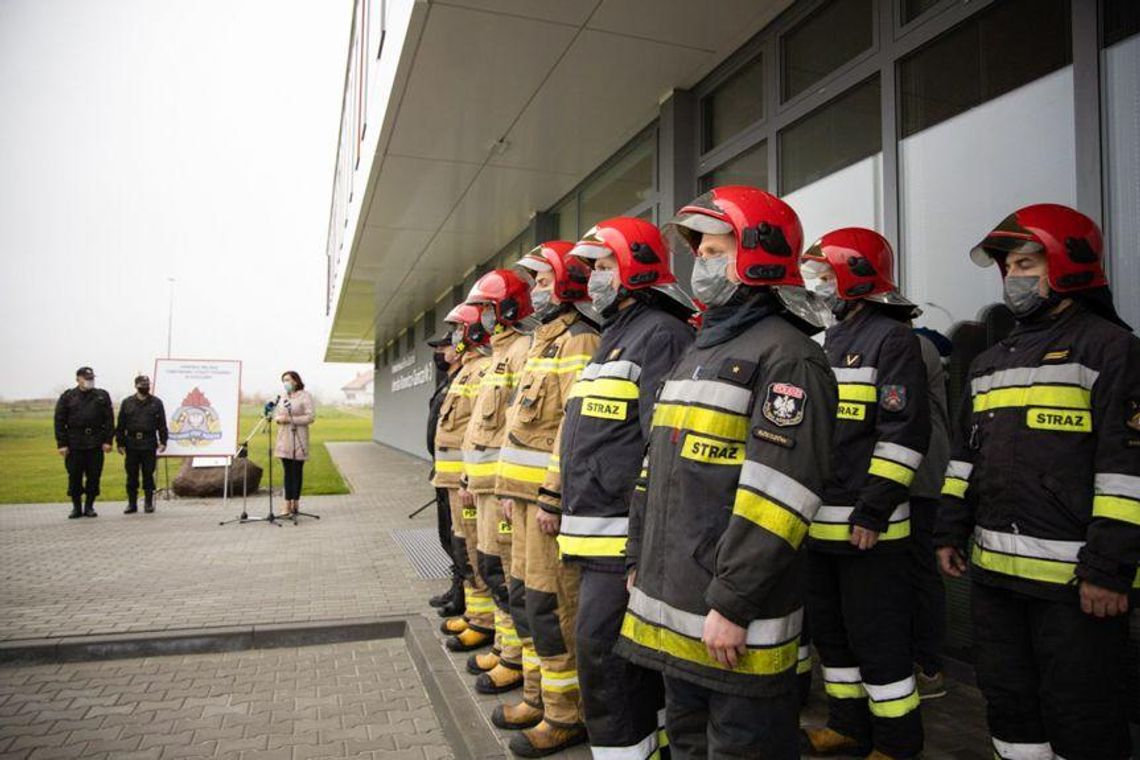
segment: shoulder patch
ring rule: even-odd
[[[1043,363],[1059,363],[1070,359],[1071,349],[1067,347],[1067,348],[1050,350],[1043,355],[1041,361]]]
[[[556,343],[552,343],[545,349],[542,354],[542,358],[549,358],[556,357],[558,353],[560,346]]]
[[[758,366],[757,362],[735,358],[728,358],[721,364],[716,374],[717,379],[721,379],[741,385],[750,385]]]
[[[803,388],[796,385],[785,383],[769,383],[762,408],[763,416],[778,427],[786,427],[799,425],[803,420],[806,403],[806,393]]]
[[[863,357],[861,353],[847,353],[844,357],[844,366],[850,368],[857,368],[861,366]]]
[[[772,431],[766,430],[760,427],[755,427],[752,432],[753,437],[785,448],[792,449],[795,445],[795,440],[791,438]]]
[[[907,390],[905,385],[882,385],[880,393],[880,405],[885,411],[892,412],[901,412],[907,407]]]
[[[607,361],[617,361],[624,351],[624,347],[616,347],[611,350],[607,356]]]

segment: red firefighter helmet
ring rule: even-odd
[[[466,300],[466,304],[492,305],[497,322],[509,326],[514,325],[532,314],[533,310],[530,294],[530,284],[518,273],[509,269],[497,269],[485,274],[476,282]]]
[[[445,323],[453,324],[462,330],[462,341],[460,345],[452,344],[461,353],[469,346],[477,347],[489,345],[490,336],[480,323],[480,317],[481,311],[479,307],[468,303],[460,303],[453,308],[444,319]]]
[[[988,266],[997,261],[1004,279],[1006,273],[1005,255],[1015,252],[1044,253],[1047,261],[1049,286],[1057,293],[1081,291],[1106,286],[1108,282],[1103,267],[1103,242],[1100,229],[1092,219],[1068,207],[1057,204],[1034,204],[1015,211],[994,228],[971,252],[971,259],[980,266]]]
[[[771,194],[751,186],[724,186],[710,190],[682,208],[664,228],[665,238],[674,254],[685,252],[695,255],[702,234],[733,234],[737,244],[736,269],[742,283],[758,286],[802,285],[798,262],[803,240],[802,227],[797,214],[788,204]]]
[[[570,252],[570,256],[593,260],[613,256],[617,259],[619,280],[623,288],[629,292],[645,289],[654,289],[670,297],[688,311],[695,309],[688,295],[677,286],[672,264],[672,255],[662,238],[660,230],[651,223],[639,218],[622,216],[601,221],[588,231]]]
[[[816,241],[801,257],[801,267],[806,273],[811,266],[827,266],[834,272],[837,297],[849,301],[864,299],[889,305],[906,306],[914,305],[900,294],[894,279],[894,256],[890,243],[879,233],[866,228],[848,227],[829,232]]]
[[[570,241],[547,241],[531,250],[516,265],[535,273],[544,272],[553,272],[554,278],[553,294],[561,303],[575,303],[589,300],[587,286],[591,269],[580,259],[569,255],[574,246]]]

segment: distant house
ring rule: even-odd
[[[374,370],[368,370],[358,373],[356,377],[341,389],[345,396],[345,404],[352,406],[373,406],[373,398]]]

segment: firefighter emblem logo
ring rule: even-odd
[[[768,387],[762,410],[764,417],[774,424],[781,427],[794,426],[800,424],[803,419],[806,400],[806,392],[798,386],[785,383],[770,383]]]
[[[204,446],[222,437],[220,417],[208,399],[196,386],[184,399],[171,418],[169,437],[192,446]]]
[[[881,407],[886,411],[891,412],[901,412],[906,408],[907,402],[907,391],[905,386],[901,385],[884,385],[881,390],[880,403]]]

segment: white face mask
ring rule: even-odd
[[[482,310],[480,318],[481,325],[488,334],[494,334],[497,320],[493,306],[487,305]]]
[[[291,381],[286,381],[283,383],[283,387],[286,393],[292,393],[295,389],[295,384]]]
[[[552,291],[548,290],[542,290],[535,288],[531,293],[531,300],[535,316],[540,319],[546,316],[548,310],[553,305],[552,298]]]
[[[591,273],[588,283],[587,290],[595,309],[601,314],[605,315],[607,310],[616,301],[617,291],[613,286],[615,275],[615,270],[595,270]]]
[[[709,307],[721,306],[727,303],[739,288],[739,284],[728,279],[728,266],[735,265],[735,261],[732,257],[722,256],[718,257],[700,257],[696,259],[691,277],[691,283],[694,296]]]

